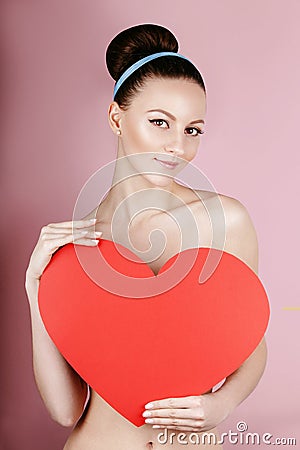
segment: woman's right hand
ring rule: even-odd
[[[87,220],[68,221],[66,222],[52,223],[42,227],[38,241],[31,255],[29,263],[26,272],[26,284],[33,280],[39,281],[43,272],[49,263],[54,252],[62,246],[74,241],[78,244],[90,246],[94,246],[98,245],[98,240],[102,233],[93,231],[96,219],[89,219]]]

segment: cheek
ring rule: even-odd
[[[129,152],[143,152],[152,151],[154,142],[153,139],[153,135],[151,135],[149,127],[144,123],[133,123],[129,122],[124,130],[124,143]]]
[[[191,144],[186,146],[185,157],[186,160],[191,161],[194,159],[197,153],[199,145],[199,142],[195,143],[191,143]]]

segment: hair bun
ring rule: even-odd
[[[164,51],[178,52],[179,47],[177,39],[171,31],[164,27],[154,24],[140,24],[124,30],[114,37],[108,46],[106,52],[106,63],[108,71],[113,79],[117,81],[127,68],[140,59],[154,53]]]

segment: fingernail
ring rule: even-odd
[[[95,234],[99,236],[102,235],[102,232],[100,232],[96,231]]]
[[[89,219],[90,222],[95,223],[97,219],[95,218],[91,219]]]
[[[100,242],[97,240],[93,240],[91,241],[95,244],[98,244]]]
[[[87,231],[81,231],[80,234],[87,234],[89,232]]]
[[[153,407],[153,403],[149,403],[145,405],[146,410],[148,408],[152,408]]]

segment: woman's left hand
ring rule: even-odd
[[[145,423],[151,424],[153,428],[164,428],[187,431],[193,431],[200,432],[210,430],[226,419],[231,411],[231,409],[224,397],[218,395],[217,392],[208,393],[198,396],[193,396],[174,398],[169,398],[160,400],[152,401],[148,403],[154,405],[150,408],[146,408],[142,416],[146,418]]]

